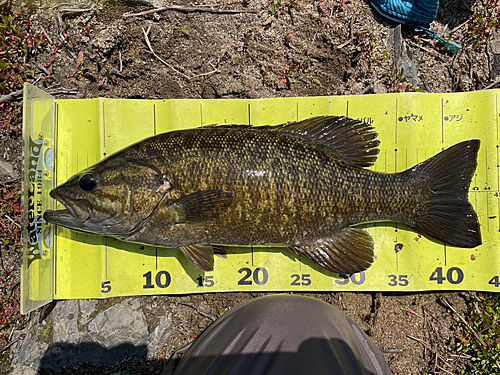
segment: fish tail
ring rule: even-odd
[[[482,244],[479,224],[477,215],[468,199],[468,190],[477,166],[477,155],[480,145],[480,140],[470,140],[456,144],[404,173],[418,185],[420,181],[428,181],[418,194],[423,194],[426,198],[413,219],[411,224],[407,224],[418,231],[453,246],[472,248]]]

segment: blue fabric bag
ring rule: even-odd
[[[414,26],[416,31],[422,31],[441,42],[445,44],[445,46],[450,52],[455,53],[461,48],[460,44],[456,43],[452,41],[448,41],[438,36],[437,33],[429,29],[428,28],[431,22],[436,18],[439,5],[439,0],[371,0],[371,3],[378,12],[384,16],[399,23],[408,24],[406,25]]]

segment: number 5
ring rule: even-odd
[[[102,289],[101,291],[102,293],[106,293],[110,292],[112,288],[110,284],[112,282],[110,281],[103,281],[101,285]]]

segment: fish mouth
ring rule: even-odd
[[[44,219],[49,222],[54,224],[72,227],[76,224],[83,224],[91,217],[92,207],[87,200],[79,199],[74,199],[60,195],[54,189],[50,193],[51,197],[64,205],[66,209],[60,210],[47,210],[44,215]]]

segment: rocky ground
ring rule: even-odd
[[[131,0],[93,4],[44,5],[31,20],[33,27],[47,40],[38,53],[27,54],[23,60],[33,71],[28,80],[59,98],[85,98],[102,97],[147,99],[182,98],[248,98],[382,93],[418,90],[426,92],[474,91],[492,86],[497,78],[499,47],[489,36],[496,33],[496,23],[487,18],[498,12],[497,1],[442,1],[432,29],[439,33],[446,28],[445,37],[462,43],[464,47],[454,56],[440,44],[405,27],[401,28],[380,16],[363,0],[287,0],[207,1],[205,11],[193,11],[192,7],[201,5],[182,0],[170,4],[181,8],[131,16],[165,4]],[[223,294],[121,298],[100,301],[59,301],[51,311],[39,311],[29,314],[7,338],[0,360],[0,373],[29,374],[39,373],[153,374],[160,373],[164,359],[195,338],[221,313],[241,302],[259,296],[255,293],[227,293]],[[392,374],[457,373],[467,369],[468,357],[456,351],[464,330],[458,317],[443,301],[448,300],[462,316],[475,293],[390,294],[386,293],[322,293],[312,295],[341,308],[383,349],[399,349],[398,353],[386,354]],[[15,192],[18,188],[21,164],[20,118],[2,127],[0,149],[0,178],[3,201],[12,203],[9,219],[2,217],[3,240],[16,237]],[[19,280],[19,246],[4,243],[1,248],[3,293],[16,300]],[[406,77],[393,70],[405,67]],[[10,96],[9,101],[20,99],[18,94]],[[224,13],[219,10],[241,10],[234,13]]]

